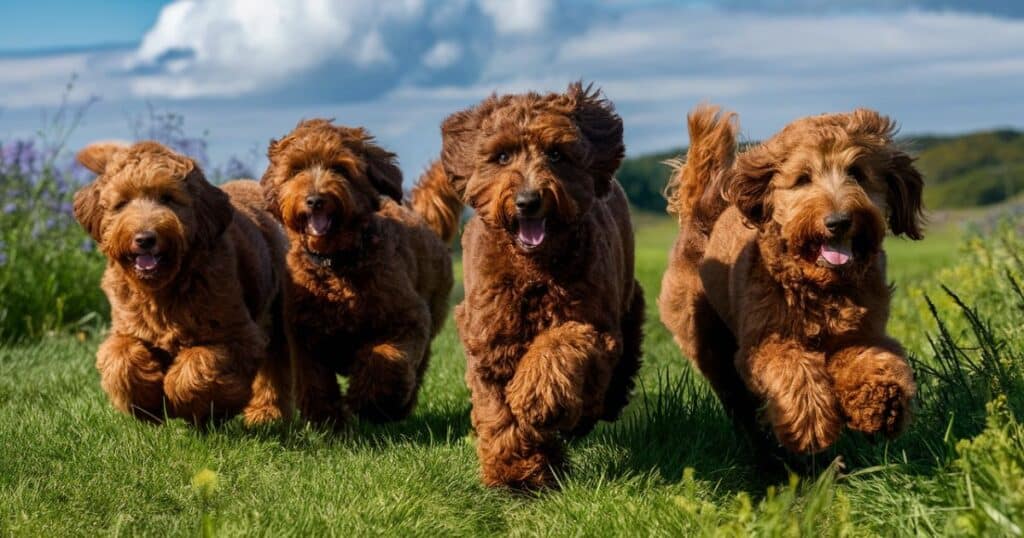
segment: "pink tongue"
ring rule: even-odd
[[[545,236],[545,223],[544,219],[533,219],[519,218],[519,228],[518,237],[521,242],[525,245],[533,247],[540,245],[543,241]]]
[[[136,257],[135,262],[136,268],[147,271],[154,269],[157,266],[158,262],[155,256],[148,254],[143,254]]]
[[[851,253],[847,250],[841,247],[836,247],[828,245],[822,245],[820,255],[830,264],[834,266],[842,266],[849,262],[852,257]]]
[[[320,213],[314,213],[310,219],[309,224],[310,231],[316,236],[321,236],[327,233],[331,224],[331,219],[328,215]]]

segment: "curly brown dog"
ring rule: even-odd
[[[129,146],[107,143],[92,144],[77,154],[79,162],[99,176],[74,196],[75,217],[100,246],[108,261],[101,285],[112,307],[112,331],[96,353],[102,386],[117,409],[156,422],[166,415],[201,423],[213,417],[231,417],[243,411],[247,423],[265,422],[288,415],[291,404],[288,353],[282,318],[286,238],[264,208],[260,186],[254,181],[232,181],[220,189],[208,183],[196,162],[155,142],[142,142]]]
[[[272,213],[283,223],[291,243],[287,259],[292,284],[289,316],[294,335],[300,412],[313,421],[343,424],[350,409],[369,421],[381,422],[405,418],[415,406],[418,389],[429,360],[431,339],[442,328],[448,309],[448,297],[453,281],[449,246],[457,224],[462,203],[453,198],[445,177],[429,173],[413,193],[412,206],[423,214],[400,204],[402,177],[392,154],[379,147],[364,129],[338,126],[321,119],[301,122],[292,132],[269,146],[270,164],[261,182]],[[335,375],[348,375],[348,392],[343,398]]]
[[[492,96],[475,107],[452,115],[443,123],[442,163],[460,197],[476,211],[463,232],[465,298],[454,314],[467,356],[466,379],[472,393],[472,414],[484,484],[526,488],[554,485],[554,473],[563,463],[561,435],[585,435],[599,419],[614,420],[627,403],[641,359],[640,348],[644,306],[642,291],[633,274],[634,240],[626,196],[613,176],[623,158],[622,123],[610,102],[576,82],[564,93]]]
[[[895,234],[920,240],[922,179],[909,156],[894,145],[895,123],[871,109],[809,117],[795,121],[764,143],[736,155],[736,123],[732,114],[719,114],[716,107],[700,107],[689,115],[691,144],[686,161],[669,184],[670,211],[679,214],[680,234],[670,256],[659,300],[660,316],[683,350],[706,377],[735,421],[757,433],[758,409],[778,440],[790,452],[804,454],[822,451],[835,441],[844,425],[861,432],[894,436],[905,426],[916,387],[901,345],[886,334],[891,290],[886,282],[883,243],[887,227]]]

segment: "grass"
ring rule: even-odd
[[[1019,377],[1024,341],[1016,327],[1024,300],[1013,293],[1017,240],[1013,230],[971,243],[955,228],[943,228],[921,243],[890,242],[891,275],[897,286],[893,330],[914,353],[921,389],[916,422],[900,440],[875,442],[850,434],[816,462],[817,472],[801,478],[761,470],[731,427],[703,381],[694,375],[656,316],[655,299],[675,226],[665,218],[638,217],[637,271],[648,296],[648,318],[640,387],[622,421],[604,425],[570,447],[573,472],[563,478],[561,491],[519,496],[480,487],[468,417],[469,399],[463,380],[464,358],[451,321],[435,342],[433,359],[414,415],[402,423],[380,427],[357,423],[340,435],[300,425],[279,425],[248,431],[237,420],[211,431],[198,432],[177,421],[156,428],[113,412],[101,390],[92,364],[98,337],[50,336],[0,349],[0,535],[415,535],[829,535],[1020,534],[1024,508],[1024,433],[1019,423],[1024,404]],[[829,464],[840,454],[846,463],[845,471]],[[925,296],[937,305],[938,316],[931,316]]]

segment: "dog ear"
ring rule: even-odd
[[[199,167],[194,161],[189,160],[190,169],[186,176],[186,184],[193,202],[193,208],[197,224],[196,237],[201,247],[210,247],[216,244],[216,240],[223,234],[233,218],[234,211],[228,195],[221,189],[209,183]]]
[[[100,199],[101,184],[104,180],[100,177],[76,192],[73,201],[73,211],[75,218],[96,242],[101,242],[102,234],[102,217],[104,211]]]
[[[776,162],[767,146],[763,144],[744,152],[737,156],[732,173],[727,175],[727,182],[723,189],[725,198],[731,203],[736,206],[746,220],[759,228],[771,218],[772,210],[768,197],[771,181],[776,172]]]
[[[477,158],[476,153],[476,143],[480,120],[481,108],[494,99],[492,95],[484,104],[455,113],[446,118],[441,127],[442,141],[441,162],[443,168],[459,198],[466,202],[465,197],[466,184],[475,171]]]
[[[892,157],[886,175],[886,181],[888,186],[889,226],[893,233],[897,235],[904,235],[911,239],[918,240],[923,238],[923,212],[922,195],[924,184],[923,178],[920,173],[913,165],[913,158],[901,151],[896,151]]]
[[[365,151],[367,166],[366,172],[369,180],[379,193],[392,198],[396,201],[401,202],[403,197],[402,184],[402,172],[395,163],[395,155],[372,143],[367,142],[365,146]]]
[[[103,174],[110,159],[116,152],[127,147],[125,144],[117,142],[99,142],[88,145],[78,152],[75,159],[83,166],[98,175]]]
[[[625,151],[623,140],[623,123],[621,118],[615,111],[613,103],[602,96],[600,90],[594,88],[592,84],[584,88],[581,82],[575,82],[568,87],[567,94],[575,104],[574,117],[576,124],[590,145],[590,170],[595,182],[595,194],[601,198],[609,192],[612,180],[624,157]]]

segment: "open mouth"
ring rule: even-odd
[[[332,218],[329,214],[317,212],[319,213],[314,213],[308,218],[307,227],[307,232],[314,237],[321,237],[326,235],[330,232],[333,222]]]
[[[837,269],[850,265],[853,261],[854,257],[849,239],[841,241],[834,241],[823,243],[820,247],[816,263],[820,266]]]
[[[140,254],[134,255],[133,261],[133,265],[136,271],[143,275],[150,275],[156,272],[160,265],[161,259],[160,255],[152,253],[144,253]]]
[[[518,227],[517,238],[520,245],[527,250],[535,249],[541,245],[545,238],[545,218],[532,218],[518,217]]]

